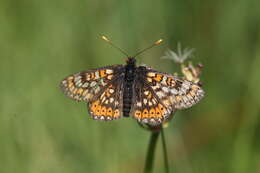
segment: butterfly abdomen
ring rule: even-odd
[[[133,58],[129,58],[125,67],[125,74],[124,83],[123,100],[123,116],[128,117],[129,117],[129,113],[131,109],[132,100],[133,92],[133,88],[132,88],[135,77],[135,72],[136,68],[135,63],[135,59]]]

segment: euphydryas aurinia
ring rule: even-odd
[[[78,101],[86,101],[88,104],[88,109],[91,116],[96,120],[102,120],[106,121],[118,119],[123,116],[128,117],[130,116],[136,119],[140,122],[154,126],[159,125],[163,122],[166,121],[174,110],[188,108],[200,101],[204,94],[204,92],[199,85],[190,81],[179,78],[167,73],[159,72],[151,68],[144,66],[137,66],[135,57],[129,57],[126,61],[126,65],[114,65],[80,72],[66,77],[60,84],[61,88],[66,95],[71,98]]]

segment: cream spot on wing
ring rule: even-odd
[[[106,72],[108,74],[112,74],[113,72],[113,70],[111,69],[107,69]]]
[[[109,91],[111,94],[114,93],[114,89],[109,89]]]
[[[159,98],[161,98],[165,96],[165,93],[163,91],[159,91],[155,94],[157,94]]]
[[[75,84],[77,87],[81,87],[82,86],[82,82],[80,78]]]
[[[148,71],[147,76],[152,77],[156,76],[155,75],[155,73],[153,72],[149,72]]]
[[[167,85],[167,81],[166,83],[167,79],[167,77],[165,76],[163,76],[163,78],[161,82],[163,83],[161,84]]]
[[[102,78],[100,81],[100,82],[102,86],[105,86],[106,84]]]
[[[137,106],[140,107],[142,106],[142,103],[141,102],[137,102]]]
[[[94,92],[97,93],[100,91],[100,87],[97,87]]]
[[[111,80],[113,76],[114,75],[109,75],[108,74],[107,79]]]
[[[87,74],[86,79],[87,80],[89,81],[91,79],[91,75],[89,74]]]
[[[93,95],[90,93],[88,93],[85,98],[89,99],[92,98]]]
[[[110,103],[113,103],[114,102],[114,98],[112,96],[110,99]]]
[[[88,87],[89,83],[87,82],[86,82],[81,86],[84,88]]]
[[[95,73],[95,79],[99,79],[100,78],[99,73],[97,70]]]
[[[80,75],[79,75],[75,77],[74,80],[75,81],[81,80],[82,76]]]
[[[105,102],[106,98],[107,97],[103,97],[101,101],[101,102]]]
[[[98,83],[94,81],[93,80],[90,84],[90,87],[92,87],[96,85]]]
[[[147,80],[148,82],[152,82],[152,78],[149,78],[148,76]]]
[[[177,95],[178,93],[178,91],[174,88],[170,90],[172,94]]]
[[[147,95],[149,94],[149,91],[145,91],[144,94]]]
[[[165,87],[162,87],[162,90],[167,93],[169,92],[169,88]]]

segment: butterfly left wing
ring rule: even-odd
[[[93,119],[98,120],[112,120],[120,118],[122,114],[122,100],[123,72],[124,66],[120,65],[112,65],[114,66],[109,66],[101,68],[80,72],[69,76],[63,80],[60,84],[62,91],[70,98],[77,101],[86,101],[88,104],[88,110]]]
[[[65,93],[65,95],[74,100],[79,101],[87,101],[87,102],[91,101],[93,97],[99,93],[103,89],[107,87],[109,83],[110,83],[120,77],[122,70],[123,66],[121,65],[112,65],[114,66],[109,66],[101,68],[90,70],[84,71],[70,75],[63,80],[61,81],[60,86],[61,90]]]

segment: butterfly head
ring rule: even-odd
[[[128,57],[126,60],[127,65],[135,66],[136,64],[136,59],[133,57]]]

